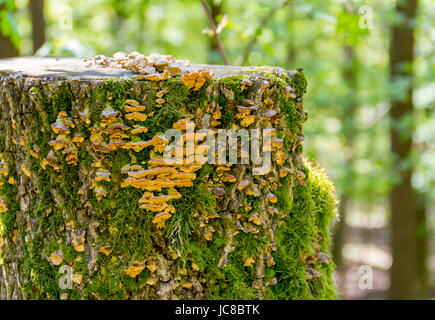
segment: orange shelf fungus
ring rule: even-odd
[[[161,212],[167,207],[166,203],[157,204],[153,204],[145,203],[140,205],[140,208],[146,210],[146,211],[155,212],[153,213]]]
[[[131,113],[127,113],[125,116],[127,120],[140,121],[145,121],[147,119],[147,115],[139,112],[133,112]]]
[[[8,211],[7,202],[6,204],[6,199],[4,197],[0,197],[0,213],[3,213]]]
[[[192,126],[193,129],[195,125],[190,118],[184,118],[179,120],[173,124],[173,128],[177,129],[181,131],[183,131],[187,129],[187,126]]]
[[[96,173],[95,180],[96,182],[105,181],[110,182],[111,180],[111,174],[108,170],[102,169],[98,169]]]
[[[91,123],[91,121],[88,115],[88,112],[86,111],[81,111],[83,112],[78,112],[79,117],[81,121],[83,121],[86,125],[90,125]]]
[[[104,127],[108,124],[112,122],[120,112],[116,111],[109,107],[105,108],[100,115],[101,120],[100,123],[101,126]]]
[[[272,137],[271,140],[272,147],[278,148],[282,146],[284,142],[284,140],[276,137]]]
[[[70,129],[69,128],[64,122],[61,118],[57,118],[56,122],[50,125],[51,128],[55,134],[68,134],[70,133]]]
[[[167,92],[168,94],[168,90],[167,89],[163,89],[163,90],[157,92],[156,94],[157,98],[162,98]]]
[[[166,66],[166,70],[173,76],[175,76],[181,74],[183,68],[180,64],[176,63],[171,63]]]
[[[200,72],[200,73],[205,79],[212,80],[214,75],[214,72],[212,72],[206,69],[202,69],[198,71]]]
[[[64,258],[61,250],[54,252],[50,255],[50,260],[53,265],[58,266],[64,261]]]
[[[25,162],[24,161],[21,165],[21,169],[24,175],[28,177],[31,177],[31,172],[28,170]]]
[[[145,148],[152,145],[152,141],[138,141],[134,142],[129,142],[122,146],[123,149],[131,149],[136,152],[139,152]]]
[[[75,274],[71,275],[71,279],[72,281],[73,282],[77,284],[81,284],[83,279],[83,275],[81,274]]]
[[[216,186],[213,186],[212,189],[213,194],[217,197],[220,198],[222,198],[226,193],[224,189]]]
[[[251,182],[247,179],[242,180],[237,186],[237,188],[240,192],[241,191],[248,187],[250,183]]]
[[[280,178],[286,177],[289,174],[293,172],[293,170],[289,168],[284,167],[279,170],[279,174]]]
[[[269,192],[265,197],[267,204],[268,202],[273,203],[277,203],[278,200],[277,196]]]
[[[139,105],[139,102],[135,100],[131,99],[127,99],[126,98],[125,103],[131,106],[135,107]]]
[[[222,165],[218,165],[216,169],[214,170],[218,173],[221,173],[225,171],[230,171],[231,169],[230,167]]]
[[[305,180],[305,174],[301,171],[297,171],[296,175],[297,179],[303,180],[304,178]]]
[[[84,137],[82,135],[78,134],[76,134],[71,141],[71,142],[80,144],[84,142]]]
[[[248,257],[244,262],[244,266],[247,267],[252,267],[255,262],[255,259],[252,257]]]
[[[151,261],[147,263],[146,267],[149,271],[153,273],[154,272],[157,270],[157,266],[155,262],[153,261]]]
[[[251,80],[247,79],[243,79],[241,83],[241,90],[243,91],[249,87],[250,87],[254,84],[253,83]]]
[[[7,177],[9,174],[8,167],[4,162],[2,159],[0,162],[0,176]]]
[[[85,246],[85,237],[86,233],[85,230],[80,230],[76,232],[71,232],[72,239],[72,243],[74,247],[74,249],[78,252],[84,252]]]
[[[157,107],[161,107],[165,101],[165,99],[159,98],[158,98],[154,101],[157,103]]]
[[[262,223],[262,222],[258,216],[257,214],[254,214],[249,217],[248,222],[251,222],[257,225],[261,225]]]
[[[138,179],[151,176],[162,175],[173,175],[177,173],[176,169],[172,167],[157,167],[155,168],[143,170],[135,171],[128,172],[128,176]]]
[[[107,256],[109,256],[111,254],[112,250],[110,244],[106,244],[104,245],[99,248],[99,252],[105,254]]]
[[[214,112],[212,116],[213,119],[217,120],[221,119],[222,115],[222,112],[218,110]]]
[[[329,263],[331,259],[327,254],[320,252],[318,252],[317,255],[317,260],[318,262],[327,264]]]
[[[60,168],[60,167],[57,163],[57,158],[52,150],[48,153],[47,157],[42,160],[41,163],[42,168],[45,169],[48,165],[52,167],[55,170],[59,170]]]
[[[226,173],[225,173],[219,178],[224,182],[228,182],[232,183],[237,181],[237,178],[234,176],[230,174]]]
[[[255,122],[255,117],[254,115],[250,115],[245,117],[241,120],[240,124],[244,127],[248,127]]]
[[[213,237],[213,232],[216,230],[210,226],[205,230],[204,235],[205,240],[210,241],[212,241]]]
[[[139,165],[128,165],[121,168],[121,173],[126,174],[131,171],[136,171],[143,170],[143,167]]]
[[[251,112],[256,110],[258,108],[255,106],[239,106],[237,107],[239,112],[240,113],[236,114],[236,118],[242,118],[248,116]]]
[[[55,140],[53,140],[49,141],[48,144],[56,151],[58,151],[69,146],[69,139],[65,136],[67,135],[59,134]]]
[[[130,267],[124,270],[124,273],[129,276],[133,278],[134,278],[142,272],[145,268],[145,261],[134,261]]]
[[[262,118],[265,119],[271,119],[278,116],[278,111],[273,109],[271,109],[266,111],[262,114]]]
[[[285,153],[281,151],[277,151],[273,159],[277,165],[283,165],[286,159],[286,157]]]
[[[321,273],[314,269],[310,267],[308,267],[307,270],[307,275],[306,280],[310,280],[314,278],[318,278],[321,277]]]
[[[111,125],[103,131],[105,132],[103,133],[110,134],[119,133],[130,129],[132,128],[128,126],[121,123],[116,123]]]
[[[96,197],[98,201],[102,200],[102,198],[107,196],[107,193],[105,189],[101,187],[96,187],[95,190],[95,197]]]
[[[134,106],[125,105],[124,109],[126,110],[124,111],[131,112],[141,112],[145,111],[146,107],[142,105]]]
[[[141,133],[146,133],[148,132],[148,128],[147,127],[139,126],[134,126],[133,130],[132,128],[130,132],[130,133],[134,135],[137,135]]]
[[[265,80],[262,80],[263,89],[266,89],[270,87],[270,85],[269,81]]]
[[[274,216],[276,214],[278,217],[280,214],[277,208],[269,206],[267,208],[268,213],[272,216]]]
[[[275,262],[272,256],[269,255],[266,260],[266,264],[270,267],[276,264],[275,263]]]
[[[290,86],[286,86],[285,89],[285,93],[288,98],[295,99],[297,98],[296,94],[293,91],[295,90]]]
[[[107,146],[109,150],[113,151],[123,147],[126,143],[127,142],[117,139],[113,139],[115,140],[110,140],[109,144]]]
[[[152,223],[156,224],[157,229],[162,229],[165,225],[165,221],[169,219],[171,216],[171,214],[166,212],[161,212],[157,214],[152,221]]]
[[[190,89],[193,89],[195,91],[199,90],[203,85],[206,81],[206,79],[203,75],[198,72],[193,72],[191,73],[187,73],[183,75],[181,79],[182,83]]]
[[[167,80],[171,75],[170,73],[165,71],[166,72],[161,73],[157,73],[146,75],[145,78],[146,80],[151,81],[157,82]]]
[[[189,282],[185,282],[187,283],[183,283],[182,286],[183,288],[188,289],[192,288],[192,284]]]
[[[274,105],[274,101],[268,98],[264,99],[263,102],[267,105],[272,106]]]

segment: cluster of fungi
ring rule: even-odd
[[[144,214],[152,215],[152,225],[156,233],[162,232],[177,212],[176,204],[183,196],[181,190],[192,187],[199,182],[214,197],[216,206],[205,210],[198,205],[192,214],[198,221],[198,229],[194,231],[201,235],[202,241],[212,243],[215,234],[226,239],[217,263],[218,269],[227,264],[237,235],[241,233],[253,236],[261,235],[265,240],[257,255],[244,253],[241,263],[245,268],[255,268],[252,288],[258,293],[256,298],[263,298],[266,287],[275,285],[278,281],[275,276],[265,280],[265,268],[275,266],[274,252],[278,250],[278,243],[274,233],[281,225],[285,225],[289,212],[281,210],[280,202],[282,194],[292,197],[294,186],[304,187],[307,183],[303,162],[298,148],[304,140],[302,129],[294,131],[289,129],[276,94],[277,90],[288,100],[297,101],[298,97],[294,87],[288,82],[277,83],[265,77],[244,77],[237,88],[245,95],[243,102],[233,106],[231,122],[224,124],[223,117],[227,111],[213,98],[203,107],[188,111],[180,110],[182,118],[172,123],[172,128],[180,131],[182,135],[177,144],[183,148],[182,161],[169,161],[162,155],[170,143],[162,131],[147,139],[142,138],[153,129],[147,126],[147,121],[155,117],[156,111],[165,106],[168,89],[163,84],[172,77],[178,77],[183,85],[192,92],[197,92],[205,86],[208,95],[225,95],[228,100],[235,94],[229,90],[213,93],[214,75],[210,70],[191,67],[188,61],[175,60],[172,56],[154,54],[147,56],[137,53],[118,53],[111,57],[99,56],[85,61],[86,67],[121,68],[134,72],[136,80],[149,82],[155,91],[152,106],[143,99],[126,96],[122,108],[106,105],[94,120],[88,107],[79,107],[74,111],[59,110],[55,121],[50,124],[52,139],[48,141],[47,152],[42,157],[36,144],[27,152],[43,169],[61,173],[65,166],[74,166],[86,173],[80,175],[84,185],[77,192],[83,203],[93,196],[97,202],[116,198],[116,192],[110,192],[110,183],[120,188],[131,188],[140,190],[141,196],[138,200],[138,207]],[[175,298],[174,290],[191,290],[182,297],[205,298],[204,289],[207,285],[195,260],[190,258],[190,272],[184,267],[172,271],[171,282],[167,276],[157,289],[163,267],[180,258],[179,252],[168,243],[169,258],[160,254],[132,260],[129,265],[123,267],[124,275],[136,279],[146,268],[151,272],[145,284],[155,288],[158,298]],[[205,165],[210,150],[205,137],[218,134],[218,129],[269,129],[271,145],[269,149],[263,148],[261,153],[269,152],[272,160],[269,165],[233,164],[217,156],[228,147],[217,144],[213,152],[218,160],[212,164],[213,170],[198,179],[198,174]],[[306,281],[323,276],[316,268],[317,263],[329,264],[329,256],[321,251],[322,238],[319,234],[312,246],[299,258],[306,267]],[[64,221],[71,238],[70,242],[77,253],[85,252],[88,230],[76,227],[74,221]],[[127,153],[130,160],[114,173],[109,157],[120,151]],[[49,260],[53,266],[60,266],[64,261],[64,254],[61,249],[51,252]],[[100,243],[97,252],[107,257],[113,256],[113,246],[109,243]],[[82,168],[80,149],[85,151],[92,159],[91,163]],[[8,167],[0,157],[0,176],[8,178]],[[238,142],[237,156],[238,160],[248,156]],[[21,168],[21,173],[30,178],[32,173],[23,161]],[[0,197],[0,214],[8,210],[5,198]],[[83,283],[83,274],[75,273],[72,279],[75,284]],[[186,129],[207,130],[208,134],[192,133]],[[299,113],[303,118],[302,103],[295,102]],[[195,142],[192,147],[185,144],[190,138]],[[145,160],[140,156],[145,150],[149,155]],[[14,184],[14,179],[10,178],[8,182]]]

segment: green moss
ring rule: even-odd
[[[15,199],[15,193],[13,185],[9,184],[10,183],[5,182],[3,186],[0,187],[0,195],[5,197],[8,210],[6,212],[0,213],[0,236],[5,237],[11,234],[14,228],[16,215],[20,210],[19,204]]]
[[[276,299],[336,299],[335,289],[331,279],[334,268],[333,264],[326,265],[318,263],[314,266],[322,272],[322,277],[307,281],[306,267],[301,260],[302,252],[310,252],[319,235],[326,240],[322,242],[322,251],[326,253],[330,239],[329,228],[331,221],[336,218],[336,200],[332,184],[321,169],[306,164],[307,184],[297,186],[295,190],[294,204],[288,215],[284,228],[280,228],[276,234],[279,248],[274,256],[276,263],[274,267],[278,281],[276,285],[271,287],[271,291]]]

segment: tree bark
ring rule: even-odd
[[[30,0],[29,4],[32,20],[32,32],[33,50],[34,55],[40,47],[45,43],[45,32],[44,9],[44,0]]]
[[[331,276],[334,270],[328,256],[329,228],[336,216],[336,202],[333,186],[322,170],[302,160],[302,125],[307,116],[302,107],[302,98],[307,84],[301,70],[287,71],[277,68],[247,68],[224,66],[192,65],[183,76],[178,75],[164,81],[150,81],[123,69],[85,67],[79,58],[33,58],[0,60],[0,175],[0,299],[326,299],[336,297]],[[160,163],[165,130],[182,126],[190,120],[197,128],[275,128],[278,134],[273,141],[271,170],[260,176],[254,174],[254,163],[228,165],[207,163],[195,166]],[[210,80],[207,72],[215,72]],[[187,81],[196,76],[194,83]]]
[[[348,227],[345,221],[347,212],[352,198],[351,195],[353,182],[355,178],[354,171],[354,151],[353,151],[356,134],[355,120],[358,104],[357,100],[358,86],[357,80],[358,60],[354,48],[347,44],[344,49],[345,59],[343,75],[348,87],[347,103],[344,110],[342,118],[344,142],[347,157],[344,164],[347,171],[343,180],[344,189],[340,199],[339,211],[340,221],[336,226],[334,234],[334,240],[333,253],[334,259],[337,265],[337,272],[339,276],[345,275],[346,269],[344,264],[344,260],[342,256],[342,250],[348,235]],[[340,279],[342,285],[345,279]]]
[[[391,297],[395,299],[410,299],[415,298],[420,286],[418,271],[419,262],[417,232],[417,215],[416,194],[411,182],[413,166],[403,166],[404,162],[408,161],[411,154],[413,129],[409,128],[404,129],[398,124],[413,114],[413,85],[411,80],[406,96],[402,101],[392,101],[391,116],[392,123],[391,130],[391,150],[395,158],[393,167],[400,177],[400,183],[392,188],[390,198],[392,217],[392,237],[393,263],[391,275]],[[405,1],[398,1],[396,8],[397,12],[403,15],[403,21],[392,28],[392,37],[390,51],[391,79],[395,81],[402,77],[412,78],[412,66],[414,58],[414,25],[416,16],[417,0],[409,0]]]

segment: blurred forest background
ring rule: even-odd
[[[279,66],[288,69],[303,67],[309,84],[304,102],[310,116],[305,128],[305,152],[321,164],[336,183],[340,204],[341,221],[336,225],[333,252],[338,267],[336,279],[342,299],[426,299],[435,297],[435,76],[435,0],[370,0],[356,1],[334,0],[206,0],[210,15],[218,27],[218,32],[230,64]],[[224,64],[223,59],[200,0],[128,0],[0,0],[0,58],[22,55],[43,55],[89,57],[99,54],[111,55],[117,51],[168,54],[197,63]],[[373,285],[370,290],[360,286],[362,265],[370,266],[373,273]]]

